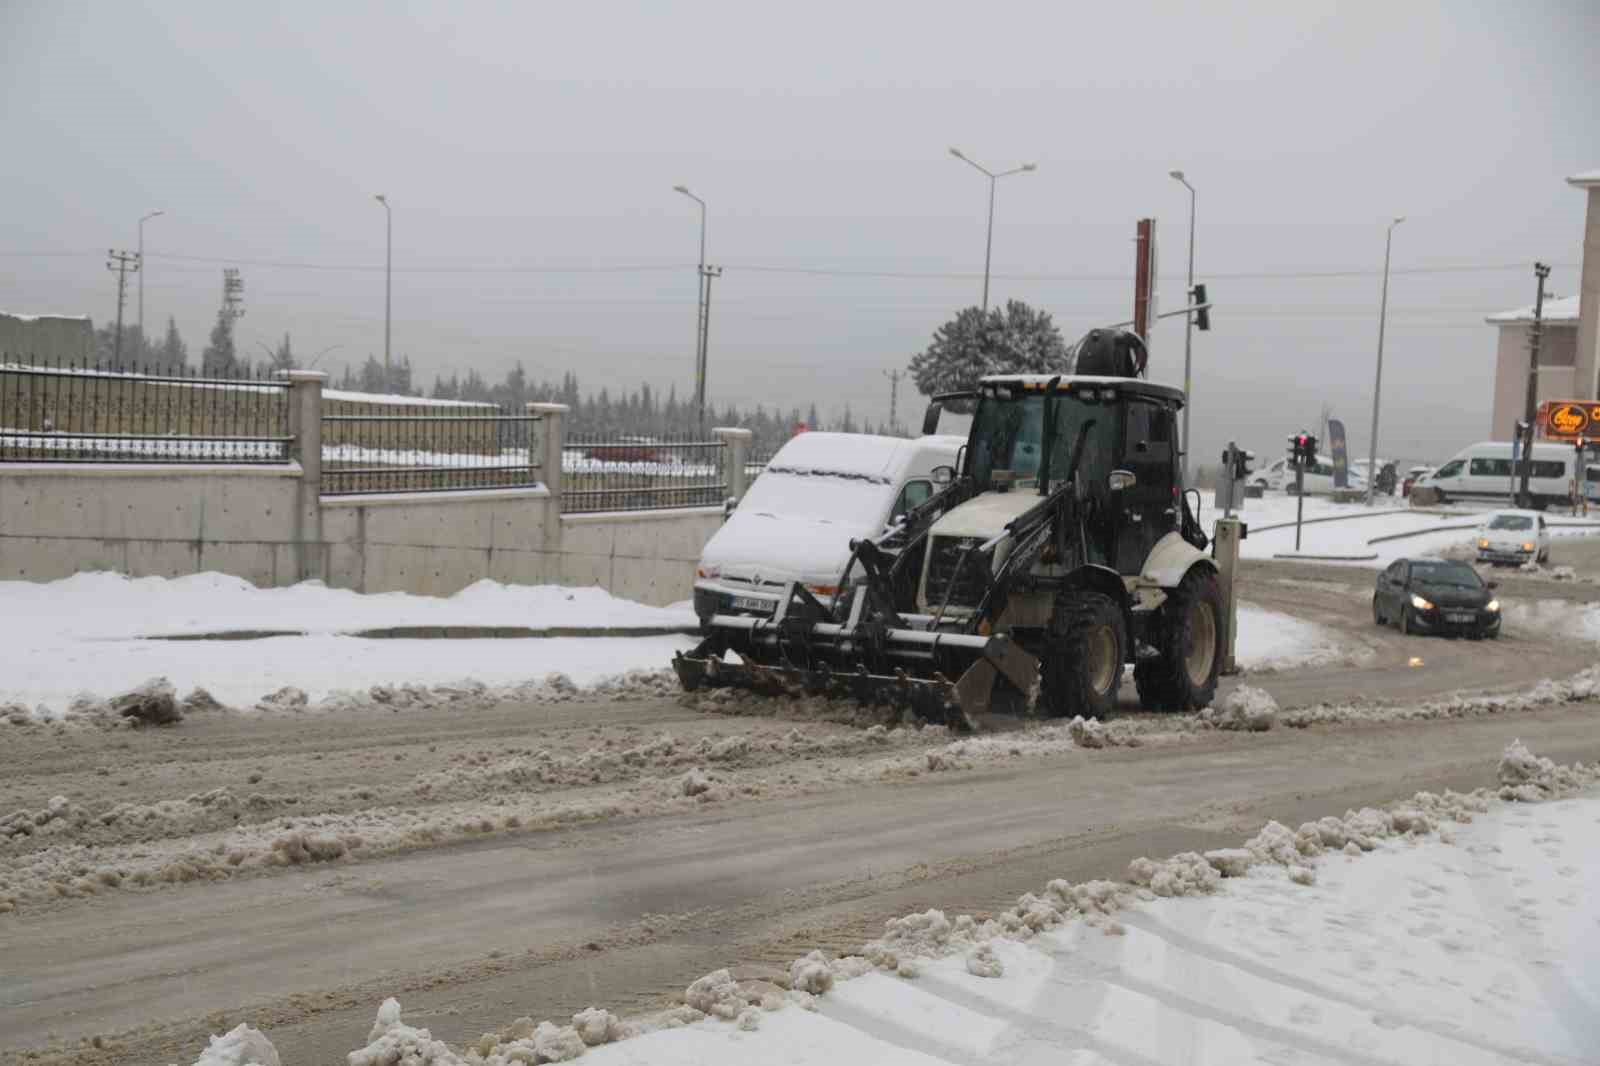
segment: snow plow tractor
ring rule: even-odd
[[[973,427],[955,466],[937,469],[938,492],[880,538],[856,540],[833,601],[824,604],[796,582],[768,617],[715,614],[699,647],[674,659],[675,670],[685,690],[731,685],[776,694],[825,694],[906,708],[925,719],[977,731],[992,715],[1101,716],[1114,708],[1126,664],[1132,664],[1139,700],[1146,709],[1189,710],[1211,703],[1222,659],[1224,615],[1214,561],[1183,486],[1177,426],[1183,393],[1130,375],[986,376],[975,391],[936,398],[930,419],[947,403],[970,404]]]

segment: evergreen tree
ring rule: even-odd
[[[983,375],[1005,373],[1063,373],[1069,371],[1067,346],[1048,313],[1036,310],[1014,299],[1003,308],[992,308],[986,313],[975,307],[964,308],[956,317],[938,328],[929,346],[911,360],[909,369],[919,391],[928,395],[974,387]]]
[[[164,339],[153,360],[158,367],[166,372],[186,368],[188,355],[187,347],[178,330],[174,317],[170,315]]]
[[[275,372],[292,370],[298,366],[293,356],[289,334],[286,332],[278,348],[273,352],[270,364],[270,369]]]
[[[210,335],[209,342],[202,355],[201,368],[207,375],[231,375],[248,370],[248,362],[237,355],[233,333],[234,318],[225,308],[219,310],[218,316]]]

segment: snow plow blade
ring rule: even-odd
[[[1019,702],[1030,709],[1037,693],[1038,660],[1004,636],[986,636],[878,626],[717,615],[710,620],[710,634],[693,652],[676,654],[673,667],[685,691],[724,687],[740,688],[774,696],[825,696],[909,711],[921,719],[968,731],[980,731],[988,724],[992,705],[1001,701],[1013,710]],[[727,661],[727,652],[732,650],[740,661]]]

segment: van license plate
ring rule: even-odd
[[[767,614],[772,614],[776,606],[774,602],[763,598],[743,596],[734,596],[731,601],[731,607],[736,610],[747,610]]]
[[[1476,621],[1476,614],[1469,612],[1450,612],[1446,614],[1446,620],[1451,623],[1463,624],[1468,623],[1472,623]]]

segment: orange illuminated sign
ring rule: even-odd
[[[1548,401],[1538,410],[1538,424],[1545,437],[1561,439],[1575,439],[1600,435],[1600,401]]]

